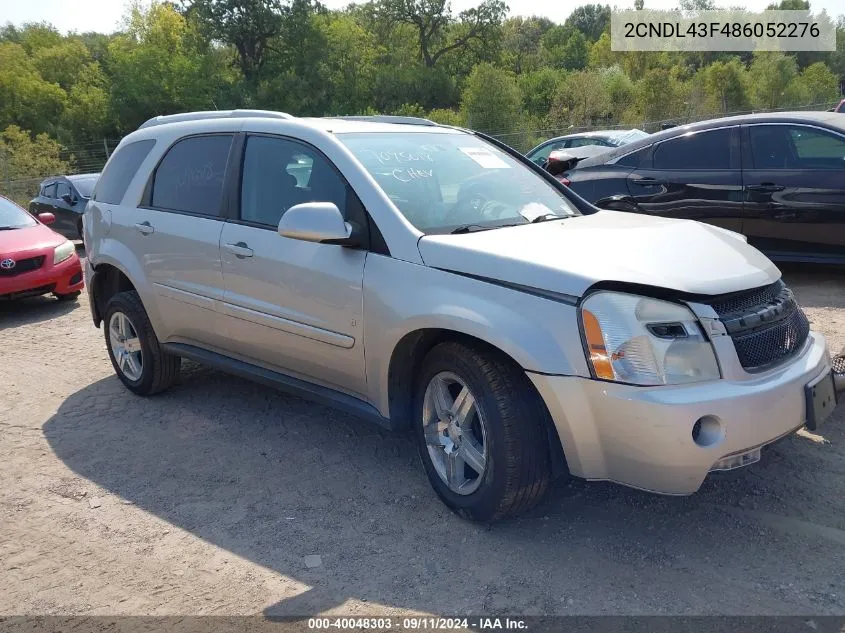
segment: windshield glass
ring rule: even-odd
[[[642,130],[634,129],[621,134],[614,139],[613,140],[617,146],[622,146],[637,141],[650,135]]]
[[[343,134],[338,137],[365,167],[408,220],[419,230],[429,233],[441,233],[472,225],[473,230],[526,223],[539,218],[569,217],[578,213],[563,194],[520,162],[479,138],[465,133],[357,133]]]
[[[37,223],[30,214],[20,207],[5,198],[0,197],[0,230],[23,228],[35,225]]]
[[[85,178],[75,179],[72,181],[74,186],[80,195],[86,198],[90,198],[93,189],[97,181],[97,177],[92,177],[90,178]]]

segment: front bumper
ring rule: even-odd
[[[52,264],[52,253],[50,253],[40,268],[14,276],[0,278],[0,299],[14,299],[43,294],[51,292],[58,294],[69,294],[82,290],[84,286],[82,271],[80,260],[76,253],[66,260],[55,265]]]
[[[830,368],[830,357],[823,336],[812,331],[801,354],[782,366],[759,375],[747,374],[744,380],[722,380],[694,385],[654,387],[640,387],[569,376],[556,376],[528,373],[550,411],[559,435],[571,474],[591,480],[608,480],[650,491],[668,494],[690,494],[698,490],[705,477],[722,458],[771,443],[803,426],[806,418],[805,385]],[[717,439],[706,447],[693,440],[693,427],[697,421],[708,416],[719,423]]]

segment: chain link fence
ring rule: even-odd
[[[41,182],[49,176],[100,172],[111,153],[119,142],[120,138],[103,138],[64,148],[60,154],[61,159],[68,162],[70,168],[67,174],[44,173],[26,174],[11,174],[8,162],[0,147],[0,194],[17,202],[26,207],[31,199],[36,196]],[[758,112],[803,111],[824,111],[831,107],[832,103],[814,103],[801,106],[770,110],[745,110],[726,113],[716,112],[688,112],[675,117],[659,120],[643,121],[637,124],[606,123],[587,126],[564,126],[512,131],[491,132],[491,135],[525,153],[538,144],[550,138],[593,130],[628,129],[635,127],[650,133],[669,127],[691,123],[718,117],[750,114]]]

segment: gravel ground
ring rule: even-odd
[[[0,614],[334,614],[474,613],[581,614],[845,614],[845,405],[828,422],[821,437],[802,431],[765,452],[759,465],[709,477],[699,494],[684,498],[659,497],[608,484],[572,482],[558,486],[547,502],[528,517],[491,527],[473,525],[451,515],[431,492],[409,439],[379,430],[341,413],[185,362],[181,385],[153,399],[133,397],[112,373],[101,332],[92,326],[84,299],[77,304],[60,304],[46,297],[0,306],[0,482]],[[834,352],[845,346],[845,273],[799,267],[785,273],[816,328],[827,335]]]

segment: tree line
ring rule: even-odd
[[[117,33],[73,33],[64,35],[47,22],[0,28],[0,183],[75,168],[89,151],[102,155],[102,139],[122,137],[151,116],[184,111],[241,108],[274,109],[297,115],[390,114],[425,116],[442,123],[468,126],[497,135],[523,151],[539,140],[571,127],[618,125],[640,126],[663,120],[684,120],[739,111],[834,104],[845,76],[845,17],[837,21],[837,51],[828,53],[621,53],[610,50],[610,6],[593,3],[577,7],[562,25],[541,17],[507,17],[508,8],[502,0],[484,0],[474,8],[455,14],[447,0],[372,0],[332,12],[315,0],[183,0],[131,5]],[[783,0],[769,8],[810,9],[806,0]],[[710,0],[680,0],[679,9],[713,8]]]

